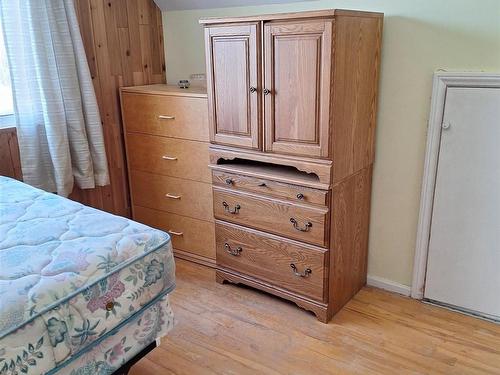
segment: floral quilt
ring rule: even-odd
[[[145,307],[170,292],[175,286],[174,264],[170,240],[168,234],[124,218],[105,213],[4,177],[0,177],[0,374],[43,374],[77,357],[129,320],[139,316]]]

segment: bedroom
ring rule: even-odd
[[[403,373],[500,374],[500,237],[500,168],[498,151],[500,104],[500,3],[496,1],[299,0],[226,0],[0,0],[0,374],[229,374],[399,374]]]

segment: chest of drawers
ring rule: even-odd
[[[122,112],[125,134],[125,140],[133,219],[166,231],[171,234],[175,255],[179,257],[207,265],[215,266],[215,238],[212,205],[211,173],[209,169],[207,95],[204,89],[191,88],[186,90],[166,85],[149,85],[121,89]]]
[[[377,13],[330,9],[322,11],[229,18],[210,18],[199,20],[205,29],[205,41],[208,91],[208,126],[211,145],[209,149],[216,244],[217,281],[245,284],[290,300],[314,313],[320,321],[327,322],[366,284],[368,235],[380,48],[383,14]]]

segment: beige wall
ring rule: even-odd
[[[378,118],[369,251],[369,275],[386,279],[406,285],[411,284],[413,262],[428,117],[431,92],[432,74],[436,69],[500,71],[500,0],[492,0],[320,0],[287,4],[205,10],[164,12],[163,17],[165,28],[167,79],[170,84],[182,78],[188,78],[190,73],[204,72],[204,58],[203,31],[196,21],[204,16],[245,15],[330,8],[358,9],[385,12]]]

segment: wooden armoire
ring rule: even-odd
[[[343,10],[324,10],[309,12],[226,18],[208,18],[200,20],[205,29],[210,143],[216,246],[217,281],[246,284],[292,301],[315,314],[320,321],[326,322],[366,284],[369,218],[377,100],[377,93],[383,14]]]

